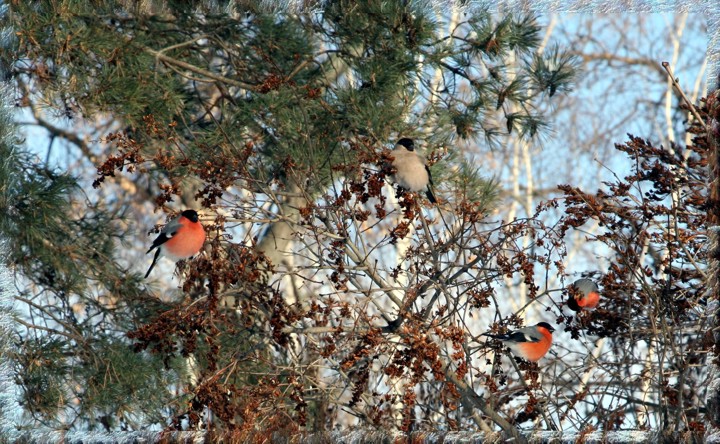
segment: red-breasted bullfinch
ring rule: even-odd
[[[575,311],[588,310],[592,310],[598,306],[600,297],[598,285],[590,279],[582,278],[575,281],[572,285],[574,291],[571,292],[568,302],[568,307]]]
[[[502,341],[511,350],[513,354],[529,361],[535,362],[541,359],[548,351],[552,343],[552,334],[555,330],[551,325],[545,322],[541,322],[534,326],[521,328],[505,334],[496,334],[484,333],[483,335]]]
[[[206,238],[206,234],[199,220],[198,213],[194,210],[185,210],[179,216],[168,223],[161,231],[146,254],[157,248],[152,263],[145,276],[146,279],[154,267],[161,253],[173,260],[178,260],[190,258],[200,251]]]
[[[392,164],[396,171],[393,177],[394,182],[406,190],[414,192],[419,192],[425,190],[428,198],[431,203],[437,203],[436,199],[430,187],[433,185],[431,174],[429,168],[425,163],[425,159],[416,153],[413,140],[406,138],[401,138],[397,143],[392,153],[393,159]]]

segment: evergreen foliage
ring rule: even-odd
[[[162,360],[146,354],[133,354],[122,333],[139,322],[146,322],[159,307],[156,301],[147,297],[136,278],[128,277],[127,271],[115,262],[115,240],[122,235],[112,222],[119,216],[90,205],[82,196],[74,177],[50,170],[16,145],[12,137],[6,137],[0,147],[0,156],[3,160],[0,172],[0,200],[5,211],[0,214],[0,235],[7,248],[5,262],[15,270],[20,288],[15,299],[27,305],[28,320],[18,319],[19,325],[24,326],[15,353],[17,381],[23,389],[22,404],[30,414],[50,419],[67,409],[73,410],[82,423],[95,423],[105,414],[114,419],[118,410],[143,415],[155,414],[167,401],[164,388],[174,380],[162,368]],[[75,397],[84,400],[79,406],[72,406]]]

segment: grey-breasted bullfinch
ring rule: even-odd
[[[548,351],[552,343],[552,334],[555,330],[551,325],[545,322],[541,322],[534,326],[526,327],[511,331],[505,334],[496,334],[484,333],[483,335],[502,341],[511,350],[513,354],[529,361],[535,362],[541,359]]]
[[[152,262],[145,276],[146,279],[154,267],[161,254],[173,260],[178,260],[190,258],[200,251],[203,245],[206,237],[205,232],[199,220],[198,213],[194,210],[185,210],[179,216],[168,223],[161,231],[146,254],[150,253],[153,249],[157,249]]]
[[[598,285],[593,280],[585,278],[582,278],[575,281],[572,285],[574,291],[570,291],[570,296],[568,302],[568,307],[574,311],[589,310],[595,309],[599,303],[600,297]]]
[[[437,203],[436,199],[430,187],[433,185],[431,174],[429,169],[425,162],[425,159],[416,153],[413,140],[408,138],[401,138],[396,144],[392,153],[393,159],[392,164],[396,171],[393,177],[394,182],[406,190],[414,192],[419,192],[425,190],[428,198],[431,203]]]

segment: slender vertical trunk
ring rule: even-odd
[[[6,245],[0,238],[0,437],[4,437],[10,442],[14,442],[17,438],[16,417],[20,408],[16,398],[17,391],[14,381],[14,377],[9,356],[12,350],[13,332],[13,309],[14,295],[12,282],[9,271],[5,265],[6,253]]]

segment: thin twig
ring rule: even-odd
[[[696,119],[703,127],[707,131],[707,126],[704,120],[703,120],[694,106],[687,97],[674,76],[671,68],[669,62],[662,62],[662,67],[666,70],[673,85],[673,86],[683,99],[693,115]]]
[[[448,366],[444,366],[443,370],[448,381],[453,384],[460,394],[461,401],[466,407],[478,409],[487,416],[507,434],[513,438],[515,443],[526,443],[527,441],[514,426],[492,409],[485,400],[483,396],[478,395],[464,380],[459,378],[455,372]]]

